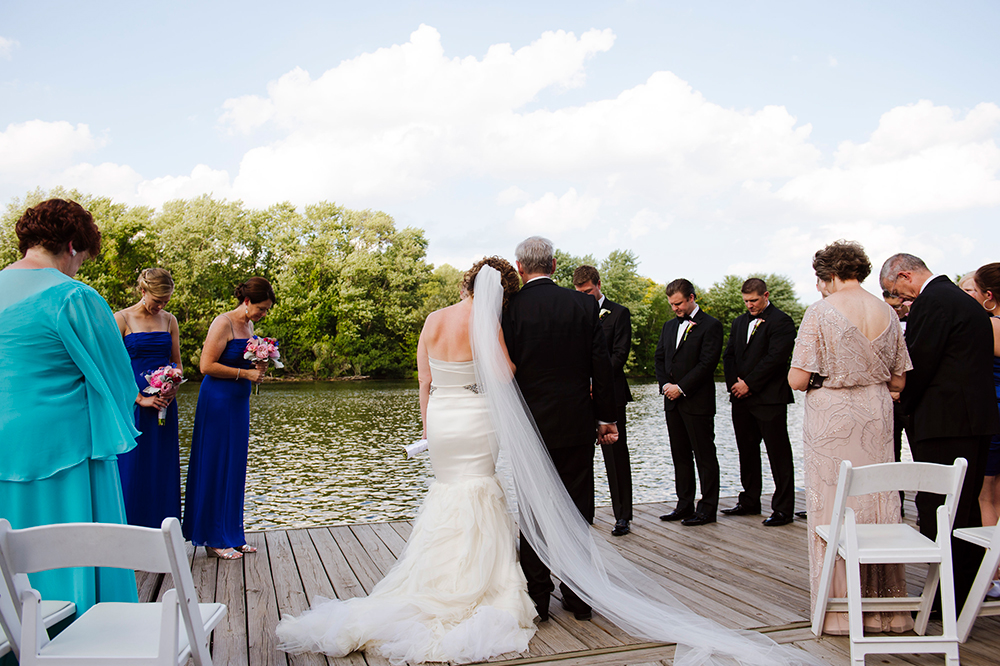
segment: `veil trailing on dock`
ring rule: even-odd
[[[598,612],[628,634],[651,641],[677,644],[674,663],[678,666],[768,666],[824,663],[811,655],[791,646],[783,646],[756,632],[729,629],[694,612],[638,568],[626,561],[610,543],[598,536],[576,508],[559,477],[514,379],[500,343],[500,320],[503,291],[499,272],[489,266],[483,266],[476,279],[471,327],[477,384],[486,396],[501,455],[510,463],[517,499],[522,533],[552,572]]]

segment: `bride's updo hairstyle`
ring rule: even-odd
[[[245,299],[249,298],[251,304],[256,304],[268,300],[272,301],[275,305],[277,301],[271,284],[264,277],[251,277],[237,287],[234,293],[237,300],[242,303]]]
[[[504,292],[502,307],[506,308],[509,298],[520,289],[520,279],[518,273],[509,262],[499,256],[490,256],[476,262],[465,274],[461,284],[470,296],[474,296],[474,285],[476,277],[484,265],[488,265],[500,272],[501,282]]]
[[[146,268],[140,274],[137,283],[139,290],[148,293],[155,298],[167,298],[171,296],[175,287],[171,274],[168,270],[161,268]]]
[[[872,265],[863,248],[860,244],[854,241],[838,240],[828,245],[815,253],[812,266],[818,279],[828,283],[835,277],[845,280],[855,279],[862,283],[871,272]]]

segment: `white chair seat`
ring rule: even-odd
[[[138,603],[108,602],[93,606],[38,652],[41,657],[68,656],[95,657],[109,657],[124,656],[156,658],[158,652],[162,603]],[[225,615],[226,607],[218,603],[202,603],[198,605],[206,631],[211,631]],[[190,650],[187,632],[178,632],[178,655]]]
[[[859,547],[859,560],[861,564],[894,563],[923,563],[933,561],[940,561],[940,550],[935,542],[929,539],[908,525],[901,524],[856,524],[856,531]],[[830,525],[816,526],[816,533],[828,542],[830,535]],[[841,531],[838,547],[841,557],[846,551],[848,537]]]
[[[2,576],[0,576],[0,626],[3,630],[0,634],[0,658],[12,651],[10,641],[5,639],[6,631],[20,632],[20,623],[9,592],[3,582]],[[41,603],[40,608],[44,626],[47,629],[76,613],[76,608],[74,602],[54,600],[48,600]],[[14,639],[20,639],[18,634]]]

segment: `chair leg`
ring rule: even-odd
[[[914,631],[919,635],[925,635],[930,615],[931,608],[933,603],[940,579],[940,564],[936,563],[929,563],[924,586],[921,597],[921,602],[914,623]]]
[[[957,630],[959,641],[963,643],[968,639],[973,625],[978,616],[988,589],[991,583],[1000,560],[1000,548],[991,547],[987,551],[981,564],[957,622]]]

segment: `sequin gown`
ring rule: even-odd
[[[830,524],[841,462],[846,459],[858,466],[894,461],[892,401],[886,384],[892,374],[900,375],[912,368],[898,318],[888,305],[890,324],[875,340],[870,341],[842,314],[824,299],[807,308],[799,330],[791,362],[792,367],[825,376],[822,388],[809,390],[806,395],[804,417],[804,458],[807,498],[811,607],[815,605],[825,552],[825,542],[815,534],[815,525]],[[849,498],[847,504],[854,509],[859,523],[897,523],[901,521],[899,493],[887,492]],[[905,568],[901,565],[870,565],[861,567],[863,595],[889,597],[906,596]],[[865,613],[865,630],[901,632],[913,627],[910,612],[898,613]],[[828,612],[824,624],[824,633],[849,634],[848,613]],[[838,559],[832,586],[831,597],[846,597],[846,573],[844,560]]]

